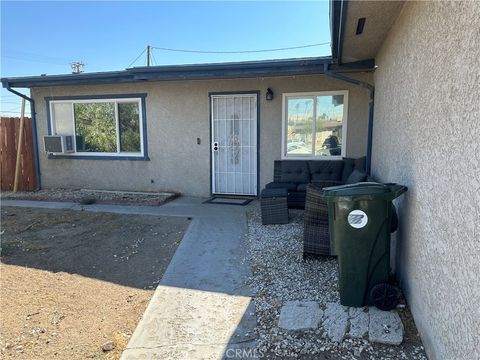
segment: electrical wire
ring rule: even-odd
[[[154,55],[153,51],[151,51],[152,61],[153,59],[154,65],[158,65],[158,63]]]
[[[29,58],[25,58],[19,57],[14,56],[4,55],[5,58],[8,58],[14,60],[27,62],[36,63],[48,64],[55,65],[66,65],[63,63],[45,60]]]
[[[0,113],[8,113],[17,114],[21,114],[21,112],[19,111],[0,111]],[[27,111],[25,111],[25,114],[27,114]],[[28,113],[29,115],[29,112]]]
[[[20,110],[20,106],[18,106],[14,108],[10,108],[6,110],[1,110],[7,112],[11,111],[15,111],[14,112],[18,110],[18,111]]]
[[[152,46],[151,49],[155,49],[165,51],[179,52],[190,53],[194,53],[217,54],[232,54],[253,53],[268,52],[281,51],[298,49],[305,48],[320,46],[330,44],[330,42],[325,42],[323,43],[309,44],[307,45],[291,47],[278,48],[268,49],[250,50],[230,51],[218,51],[202,50],[180,49],[160,47]]]
[[[132,65],[146,52],[146,47],[127,67],[128,68]]]

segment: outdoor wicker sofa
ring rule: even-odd
[[[356,182],[363,181],[365,176],[365,157],[356,159],[350,158],[344,158],[341,160],[276,160],[274,163],[274,180],[266,185],[266,189],[273,189],[284,188],[288,190],[287,202],[289,208],[297,208],[301,209],[305,208],[306,192],[308,183],[327,184],[323,186],[331,186],[340,185],[346,183],[350,176],[357,170],[354,175]]]
[[[365,157],[357,159],[345,158],[341,160],[277,160],[274,164],[274,181],[266,185],[266,190],[282,189],[287,191],[287,202],[288,208],[296,208],[305,209],[304,218],[304,256],[311,255],[334,255],[334,249],[330,249],[330,242],[327,205],[321,196],[322,188],[327,187],[355,183],[365,181],[367,177],[365,170]]]

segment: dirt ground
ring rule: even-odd
[[[2,199],[27,200],[53,201],[60,202],[76,202],[90,204],[88,203],[109,204],[132,205],[154,206],[158,206],[174,199],[180,195],[176,193],[166,192],[154,193],[156,192],[132,192],[99,190],[77,189],[44,189],[32,192],[22,192],[2,191],[1,196]]]
[[[0,337],[1,359],[118,359],[126,345],[185,232],[190,220],[186,218],[112,214],[81,211],[2,207],[1,212],[1,253],[0,284],[1,288],[0,307]],[[103,352],[102,346],[109,341],[113,342],[115,349]]]

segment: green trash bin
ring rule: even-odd
[[[330,240],[331,245],[338,257],[340,301],[342,305],[360,307],[373,303],[384,309],[396,306],[398,301],[398,290],[388,285],[390,266],[390,237],[395,209],[391,201],[407,191],[407,187],[395,184],[385,184],[369,182],[348,185],[324,188],[323,195],[328,205]]]

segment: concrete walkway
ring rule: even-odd
[[[16,206],[66,209],[133,214],[193,217],[193,219],[185,235],[154,294],[121,359],[125,360],[142,359],[212,359],[253,357],[252,349],[255,344],[253,332],[256,322],[251,294],[246,282],[250,274],[249,264],[245,262],[244,238],[246,231],[246,207],[226,205],[201,204],[203,199],[193,198],[181,198],[160,207],[104,205],[92,205],[84,206],[72,203],[60,203],[33,201],[3,200],[2,206]]]

